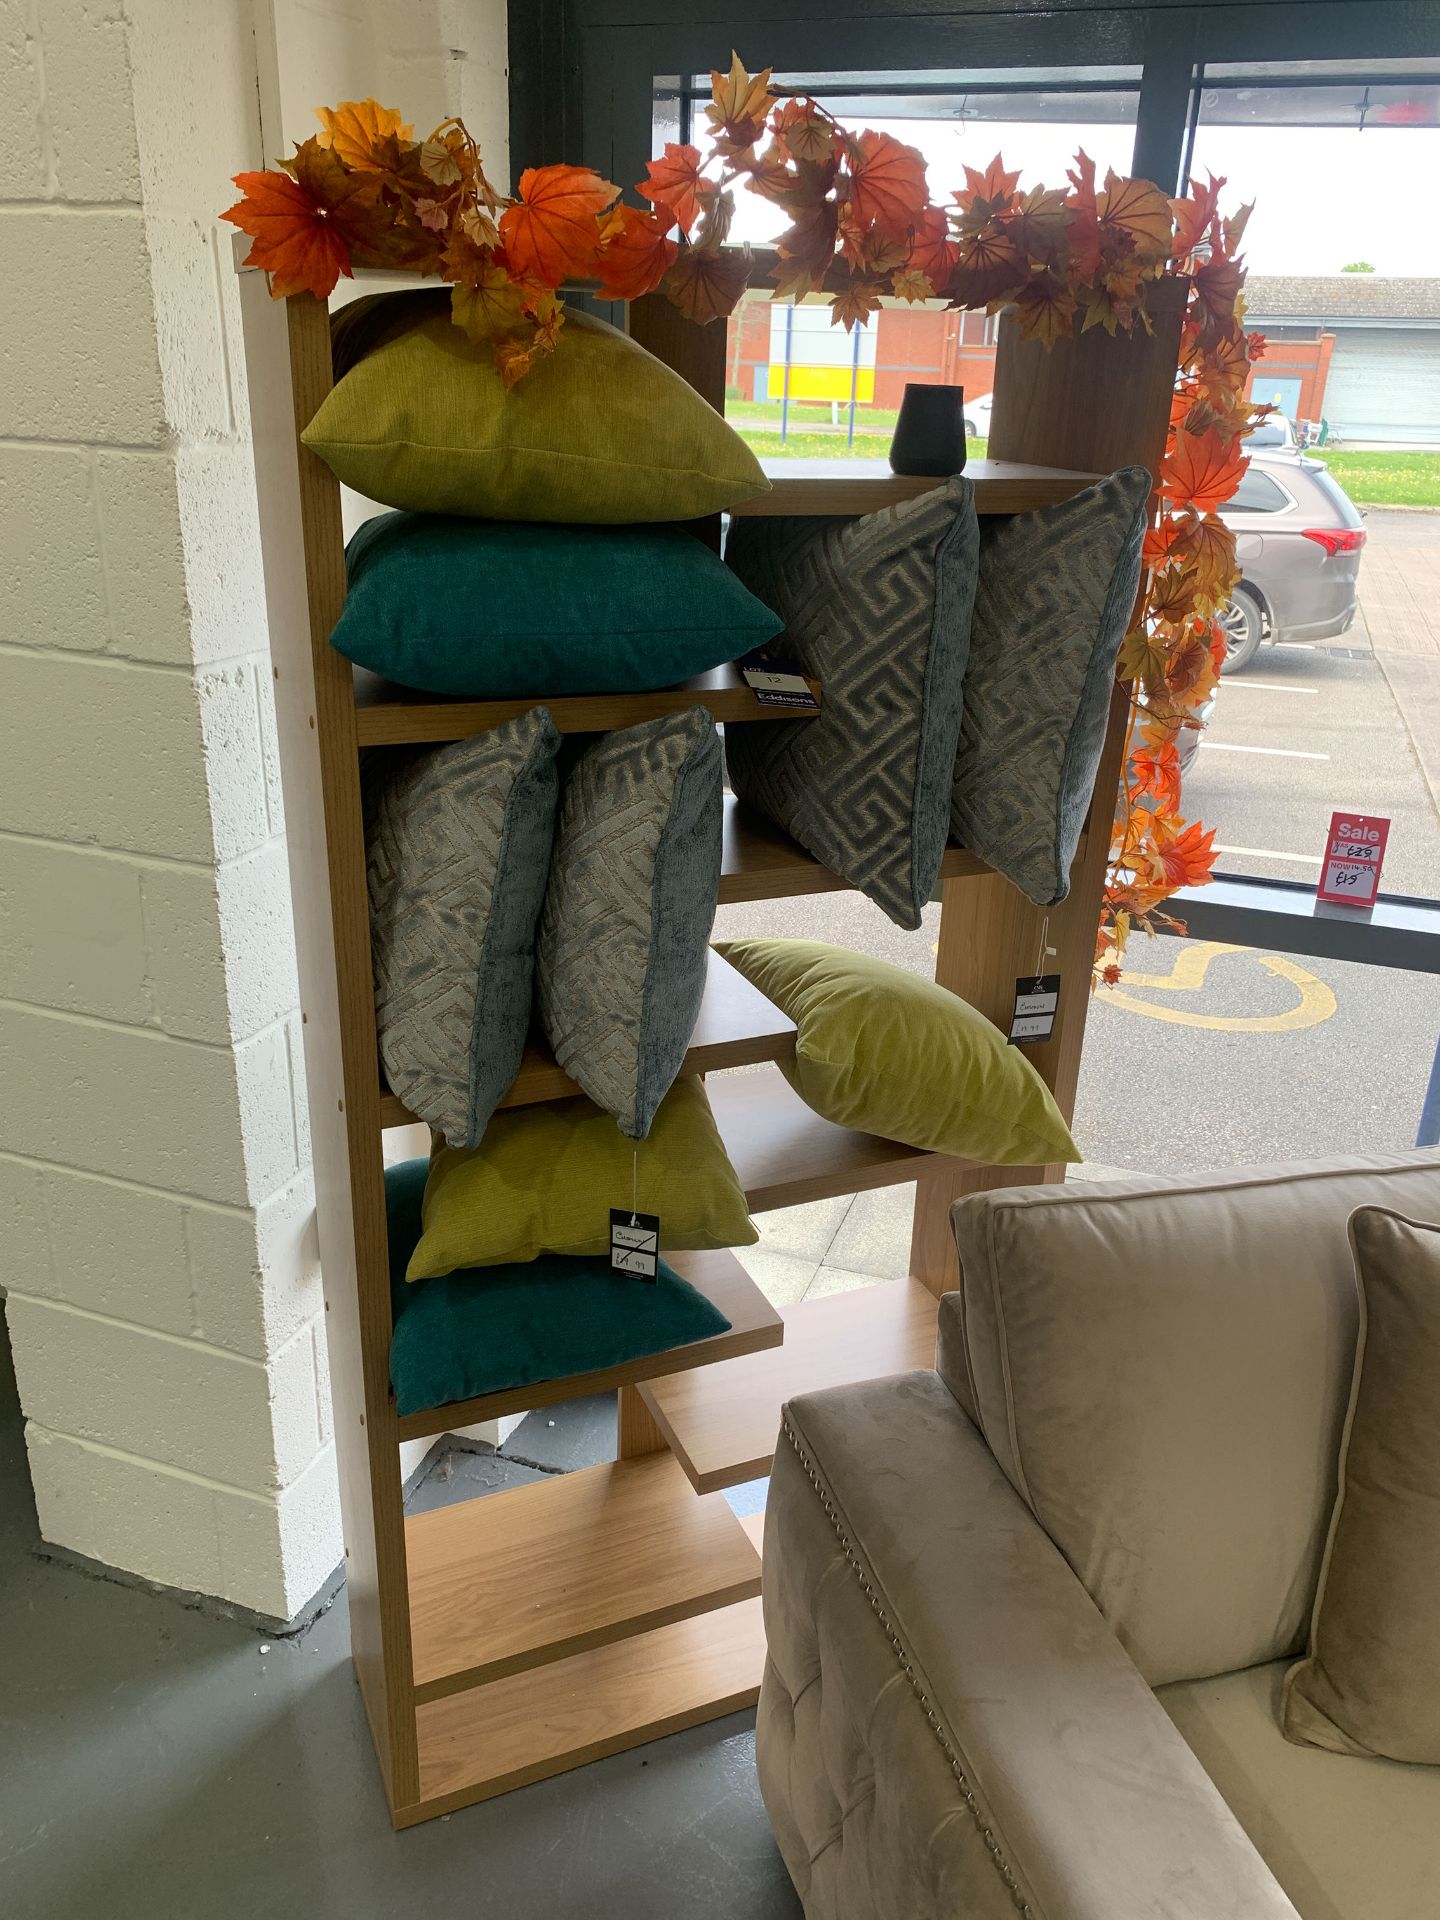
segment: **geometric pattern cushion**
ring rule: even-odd
[[[1115,660],[1134,604],[1152,480],[1145,468],[1131,466],[1058,505],[1026,514],[988,520],[980,536],[980,559],[949,821],[952,837],[1008,878],[1038,905],[1053,905],[1064,898],[1106,731]]]
[[[704,707],[604,736],[582,754],[567,781],[539,931],[536,959],[540,1019],[559,1066],[634,1139],[645,1139],[656,1109],[676,1078],[700,1009],[721,864],[722,757],[713,717]]]
[[[958,476],[924,495],[854,520],[740,517],[730,525],[725,558],[751,591],[787,623],[775,649],[823,684],[821,712],[814,720],[726,726],[726,755],[738,797],[774,821],[821,862],[870,897],[902,928],[916,929],[935,885],[946,840],[979,542],[972,484]]]
[[[385,767],[367,795],[367,869],[379,1052],[391,1091],[453,1146],[475,1146],[519,1069],[530,1022],[535,929],[546,882],[558,797],[558,733],[546,708],[539,707],[490,731]]]

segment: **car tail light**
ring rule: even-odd
[[[1358,552],[1364,545],[1367,531],[1363,528],[1302,528],[1303,536],[1323,547],[1328,555],[1332,557],[1340,553]]]

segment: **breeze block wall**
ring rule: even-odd
[[[341,1560],[289,895],[230,233],[215,217],[233,196],[227,177],[281,149],[259,120],[260,73],[277,65],[248,0],[0,0],[0,283],[8,289],[0,361],[0,1163],[0,1265],[41,1529],[47,1540],[168,1585],[200,1590],[283,1620],[300,1609]],[[359,68],[381,49],[439,117],[464,52],[462,7],[377,4],[330,15],[337,51],[364,21]],[[470,24],[492,94],[504,59],[489,2]],[[323,64],[317,6],[281,8],[278,21],[304,17],[311,60]],[[366,88],[351,69],[316,101]]]

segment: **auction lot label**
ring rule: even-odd
[[[1317,896],[1319,900],[1337,904],[1370,907],[1375,902],[1390,825],[1390,819],[1347,812],[1332,813]]]

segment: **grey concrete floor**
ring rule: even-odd
[[[733,1716],[397,1835],[391,1832],[349,1659],[344,1599],[293,1640],[266,1638],[242,1623],[45,1559],[40,1550],[8,1350],[0,1320],[0,1916],[17,1920],[393,1920],[424,1914],[447,1920],[795,1920],[801,1912],[771,1837],[754,1776],[752,1715]],[[415,1491],[418,1505],[472,1495],[605,1456],[614,1431],[611,1407],[583,1402],[569,1415],[531,1415],[498,1455],[457,1453]]]

